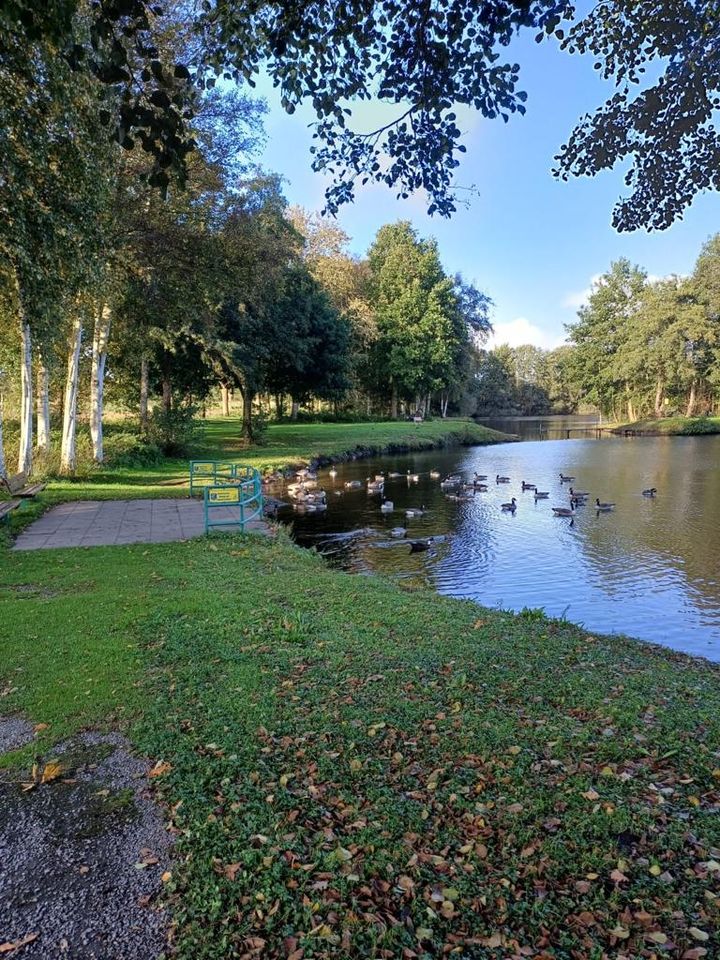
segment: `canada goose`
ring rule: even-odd
[[[296,476],[300,479],[307,480],[317,480],[317,473],[309,469],[305,468],[300,470],[296,472]]]
[[[536,488],[534,495],[534,498],[536,501],[540,499],[549,499],[549,492],[538,491]]]
[[[424,504],[422,504],[420,508],[411,508],[406,510],[406,516],[410,518],[415,517],[421,517],[427,512]]]
[[[597,497],[595,502],[597,511],[612,511],[615,507],[615,502],[601,502]]]
[[[352,490],[361,489],[363,485],[362,481],[358,480],[353,480],[351,481],[346,481],[344,485],[345,489]]]
[[[367,493],[371,495],[372,494],[382,494],[384,489],[384,483],[382,480],[378,481],[379,480],[371,481],[368,477],[367,486]]]
[[[413,474],[409,471],[407,471],[406,475],[408,482],[418,482],[420,478],[418,474]]]
[[[553,507],[552,510],[555,515],[561,517],[574,517],[574,509],[571,507]]]
[[[327,503],[324,501],[314,501],[302,505],[306,511],[312,513],[325,511],[327,508]]]
[[[463,502],[470,501],[474,499],[474,488],[470,488],[473,490],[473,494],[466,492],[455,494],[446,494],[446,499],[457,502]]]
[[[410,541],[410,552],[413,553],[427,551],[429,548],[433,538],[429,538],[427,539]]]
[[[398,539],[405,538],[407,534],[407,529],[403,527],[397,527],[390,530],[390,537]]]
[[[535,484],[526,482],[523,480],[521,485],[522,491],[532,490],[536,490],[536,486]]]
[[[581,499],[587,499],[590,494],[586,491],[576,491],[573,487],[569,487],[569,492],[572,499],[580,500]]]
[[[403,476],[405,476],[404,475],[398,472],[389,472],[388,474],[388,478],[393,479],[397,479]]]
[[[501,504],[501,509],[504,511],[509,511],[513,512],[516,510],[517,506],[516,502],[516,498],[513,497],[510,502]]]
[[[380,506],[381,512],[385,513],[389,513],[394,511],[394,502],[387,500],[383,500]]]
[[[375,476],[374,478],[375,482],[384,482],[385,478],[385,475],[381,473],[381,474]]]
[[[563,483],[574,482],[576,478],[574,476],[570,476],[564,475],[560,472],[560,482]]]
[[[337,471],[334,467],[329,470],[329,476],[334,479],[337,477]]]
[[[502,476],[501,477],[498,473],[496,476],[496,484],[505,483],[509,483],[511,479],[510,477]]]
[[[431,470],[429,476],[430,474],[430,478],[435,479],[440,479],[441,475],[439,471],[435,470]]]
[[[657,492],[657,488],[650,488],[642,491],[642,494],[644,497],[653,498],[655,497]]]
[[[449,476],[442,480],[440,485],[442,489],[451,489],[458,486],[462,483],[462,478],[458,476]]]
[[[488,478],[487,475],[482,475],[476,472],[474,476],[474,479],[476,483],[478,482],[482,482],[487,481]]]

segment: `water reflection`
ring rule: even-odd
[[[497,430],[514,435],[523,440],[572,439],[591,438],[598,439],[608,435],[602,429],[602,423],[597,414],[584,415],[521,417],[479,418],[478,422]]]
[[[328,492],[328,510],[322,514],[292,516],[297,540],[316,547],[342,568],[423,580],[443,593],[475,599],[482,604],[508,608],[543,607],[550,616],[564,616],[598,632],[622,632],[720,661],[720,437],[659,438],[528,442],[354,462],[339,467],[336,479],[321,474],[321,483]],[[568,504],[567,486],[559,483],[560,472],[577,476],[577,486],[618,505],[613,512],[599,514],[589,505],[578,510],[574,523],[552,515],[552,506]],[[448,500],[429,471],[488,474],[488,490],[460,503]],[[344,489],[344,482],[386,472],[406,473],[407,469],[421,476],[417,483],[401,478],[387,481],[385,495],[395,503],[393,514],[380,513],[380,497]],[[438,537],[427,553],[412,554],[407,542],[391,538],[391,529],[407,524],[409,537]],[[523,479],[551,492],[550,500],[535,502],[531,491],[520,490]],[[425,503],[429,513],[419,518],[406,518],[405,511]],[[517,513],[502,513],[500,503],[517,497]],[[659,491],[656,501],[641,497],[641,490],[654,485]],[[497,473],[511,476],[512,483],[497,485],[491,481]]]

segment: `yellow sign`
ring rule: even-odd
[[[206,474],[213,474],[215,465],[213,462],[196,462],[192,464],[193,473],[195,474],[199,473]]]
[[[222,488],[214,488],[209,491],[209,501],[213,503],[240,503],[240,487],[224,487]]]

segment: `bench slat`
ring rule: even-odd
[[[11,500],[9,501],[4,501],[0,502],[0,518],[8,516],[14,509],[18,508],[21,504],[21,500]]]
[[[45,484],[39,483],[25,487],[19,491],[15,491],[15,495],[22,498],[29,498],[34,496],[45,488]]]

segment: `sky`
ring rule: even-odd
[[[358,188],[354,204],[342,207],[337,220],[351,238],[351,251],[364,255],[380,225],[400,219],[410,220],[421,236],[435,236],[446,271],[461,273],[492,297],[495,334],[491,344],[508,343],[512,346],[527,343],[550,349],[565,341],[565,324],[572,322],[593,281],[622,255],[641,265],[654,277],[690,273],[702,243],[720,229],[720,195],[713,193],[698,197],[682,219],[665,232],[618,234],[611,225],[612,208],[624,191],[624,166],[597,176],[564,183],[552,178],[553,158],[580,116],[599,106],[614,89],[597,76],[590,59],[561,53],[553,41],[536,44],[531,34],[517,41],[509,55],[521,64],[521,86],[528,92],[527,115],[512,117],[508,124],[464,110],[460,118],[467,152],[457,172],[457,182],[478,189],[468,208],[459,208],[450,220],[427,216],[425,196],[418,194],[402,202],[389,187],[375,185]],[[303,107],[290,116],[283,111],[270,82],[260,82],[258,92],[267,99],[270,110],[266,121],[267,143],[261,158],[262,165],[284,176],[288,201],[318,212],[323,206],[325,176],[312,172],[310,155],[312,110]],[[358,126],[368,130],[387,118],[387,106],[362,104],[357,115]]]

